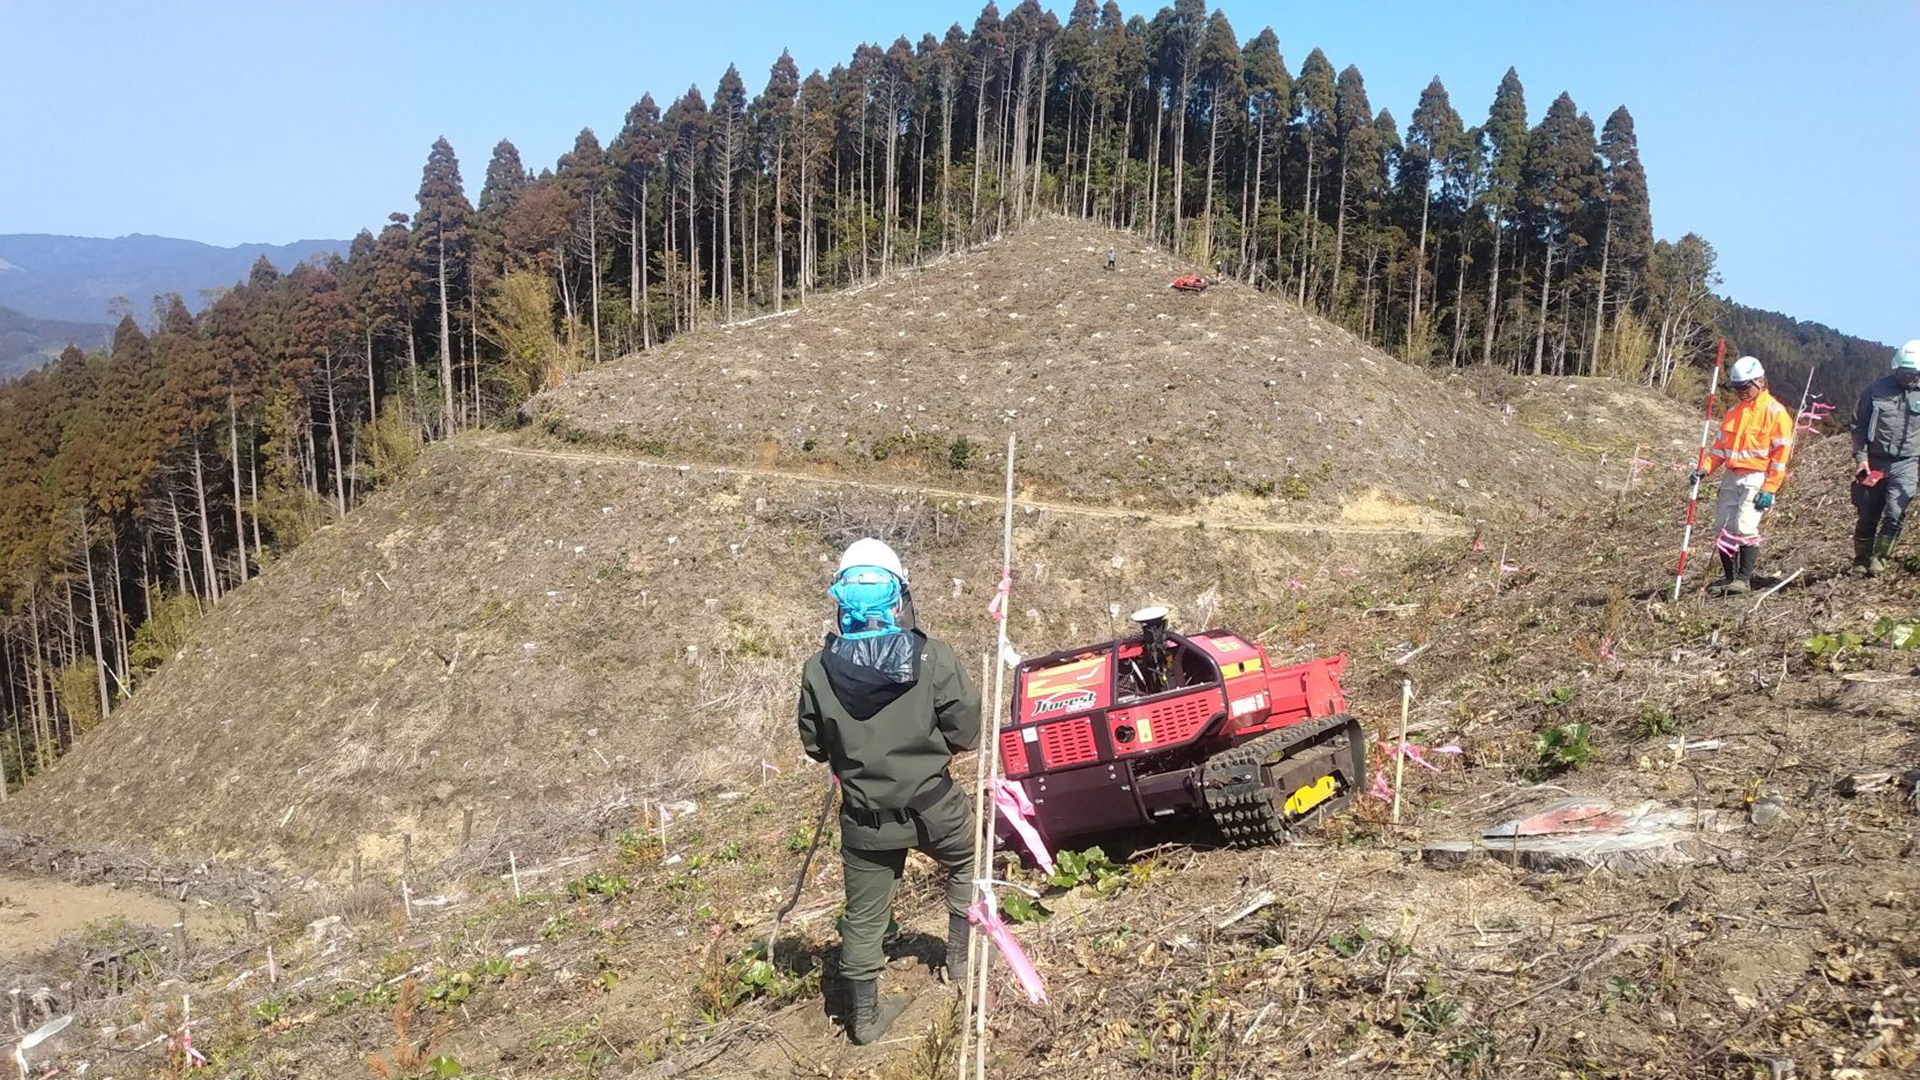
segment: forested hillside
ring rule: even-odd
[[[1796,396],[1806,389],[1811,372],[1811,393],[1824,398],[1845,413],[1864,384],[1887,374],[1890,345],[1859,338],[1817,323],[1725,301],[1717,324],[1728,340],[1729,355],[1750,354],[1764,358],[1781,393]]]
[[[9,783],[45,765],[177,648],[185,625],[314,528],[345,515],[371,486],[407,465],[420,442],[513,416],[528,395],[599,359],[649,347],[684,329],[803,305],[815,290],[867,282],[1051,212],[1093,219],[1282,294],[1420,365],[1485,365],[1538,375],[1602,374],[1662,387],[1694,377],[1717,316],[1713,247],[1695,234],[1657,243],[1630,113],[1621,105],[1596,121],[1562,92],[1531,125],[1520,74],[1477,89],[1465,118],[1437,77],[1401,121],[1369,100],[1361,72],[1312,49],[1290,61],[1272,28],[1243,37],[1223,12],[1186,0],[1147,16],[1079,0],[1064,23],[1029,0],[1003,14],[989,3],[970,25],[859,48],[840,64],[806,73],[784,52],[752,86],[737,67],[669,99],[643,94],[608,140],[587,128],[552,166],[525,162],[506,140],[494,146],[476,192],[445,139],[432,145],[412,207],[354,238],[350,252],[281,271],[262,257],[247,278],[196,315],[178,295],[155,300],[151,334],[126,317],[105,353],[69,349],[54,366],[0,389],[0,573],[5,583],[0,753]]]

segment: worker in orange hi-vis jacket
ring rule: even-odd
[[[1704,470],[1689,477],[1690,484],[1724,467],[1716,508],[1715,543],[1723,570],[1723,578],[1708,587],[1710,596],[1750,592],[1763,516],[1772,506],[1786,478],[1795,427],[1793,415],[1768,392],[1764,369],[1758,359],[1744,355],[1731,366],[1729,384],[1739,402],[1724,415],[1717,438],[1704,461]]]

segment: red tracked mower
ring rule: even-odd
[[[1051,847],[1075,837],[1203,815],[1215,822],[1231,845],[1245,847],[1277,841],[1289,828],[1344,806],[1364,787],[1366,758],[1363,730],[1348,716],[1340,682],[1345,656],[1282,667],[1272,667],[1263,649],[1224,629],[1184,636],[1169,629],[1166,608],[1135,612],[1139,635],[1028,659],[1016,669],[1012,724],[1001,732],[999,749],[1007,778],[1023,785],[1035,808],[1038,828]]]

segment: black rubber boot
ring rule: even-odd
[[[1887,563],[1898,534],[1883,532],[1877,536],[1873,542],[1866,572],[1869,577],[1876,577],[1887,570]]]
[[[950,913],[945,958],[945,973],[949,985],[964,985],[969,971],[969,960],[971,940],[971,924],[965,916]]]
[[[1734,577],[1724,588],[1724,595],[1737,595],[1751,592],[1751,583],[1757,557],[1757,546],[1745,545],[1740,548]]]
[[[1851,571],[1868,576],[1873,576],[1878,572],[1873,563],[1876,541],[1872,538],[1863,539],[1856,536],[1854,540],[1854,553]]]
[[[1724,595],[1736,579],[1736,560],[1734,556],[1721,551],[1718,557],[1723,571],[1722,578],[1708,585],[1707,591],[1710,596]]]
[[[867,1045],[881,1039],[906,1008],[908,1000],[901,996],[891,996],[883,1001],[878,997],[877,980],[849,981],[851,993],[851,1012],[848,1025],[849,1038],[855,1045]]]

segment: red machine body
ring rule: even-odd
[[[1006,776],[1023,784],[1037,811],[1039,829],[1050,842],[1206,811],[1221,819],[1224,807],[1253,807],[1264,826],[1253,839],[1269,839],[1294,822],[1342,804],[1361,786],[1365,760],[1358,726],[1348,718],[1340,680],[1347,658],[1338,656],[1275,668],[1262,647],[1224,629],[1184,636],[1166,629],[1163,621],[1148,625],[1140,636],[1050,654],[1026,661],[1016,670],[1012,722],[1001,733],[999,748]]]

